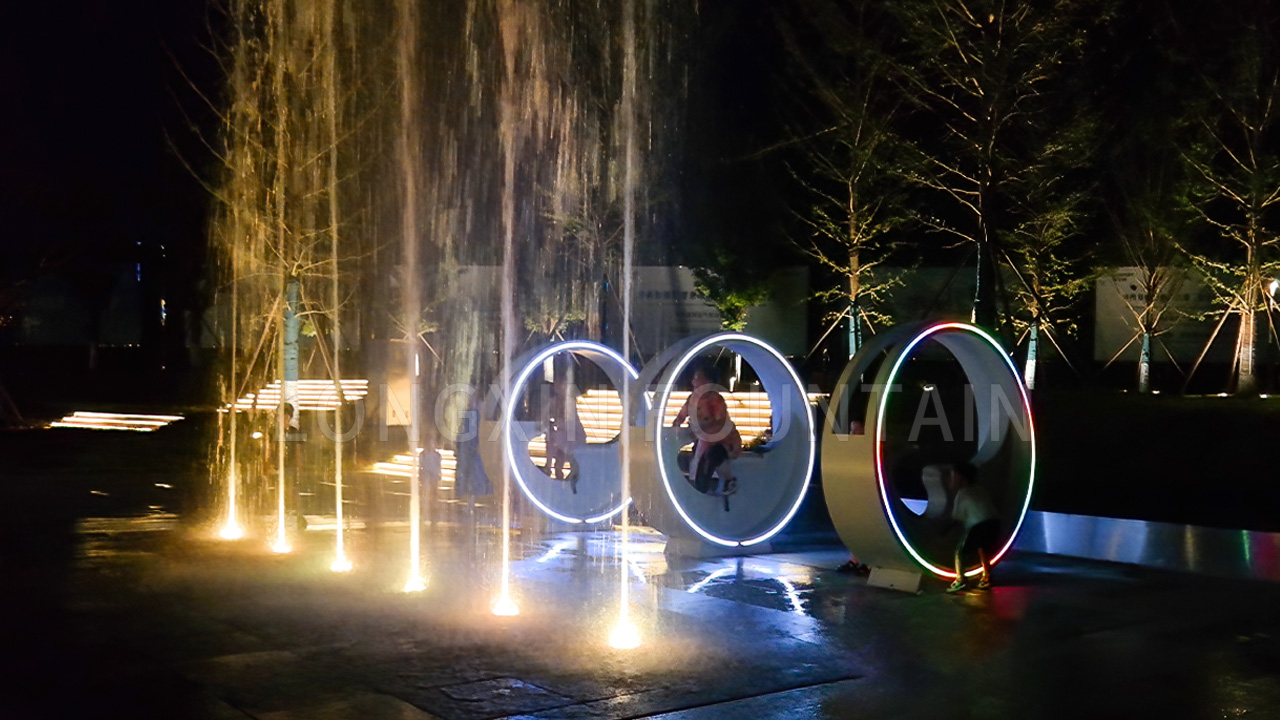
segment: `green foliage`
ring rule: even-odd
[[[583,322],[586,318],[586,312],[580,307],[565,301],[565,299],[550,293],[534,295],[531,303],[524,308],[522,318],[524,327],[531,332],[538,333],[549,338],[560,337],[573,324]]]
[[[722,327],[727,330],[743,331],[747,324],[747,314],[750,308],[765,303],[770,295],[766,279],[753,271],[737,277],[728,273],[707,268],[696,268],[695,273],[695,290],[715,305],[720,315]],[[731,265],[722,255],[722,268]]]

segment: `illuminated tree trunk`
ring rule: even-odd
[[[1139,370],[1138,389],[1139,393],[1145,394],[1150,392],[1151,335],[1152,334],[1144,329],[1141,335],[1141,348],[1139,364]]]
[[[1035,386],[1038,361],[1039,325],[1039,320],[1033,319],[1029,328],[1027,354],[1024,369],[1024,384],[1028,390],[1034,390]]]
[[[1246,279],[1242,294],[1240,313],[1240,324],[1236,346],[1237,385],[1236,394],[1250,394],[1257,391],[1256,357],[1256,329],[1257,305],[1260,299],[1260,280],[1256,266],[1251,257],[1249,274]]]
[[[861,346],[860,309],[859,305],[860,273],[859,267],[860,255],[857,249],[851,249],[848,254],[850,270],[848,274],[849,286],[848,351],[850,357],[856,354]]]

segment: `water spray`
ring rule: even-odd
[[[409,566],[404,592],[419,592],[427,586],[421,575],[421,465],[422,461],[420,409],[420,371],[418,327],[421,313],[421,301],[418,283],[417,222],[417,178],[414,171],[416,152],[411,139],[411,129],[415,128],[416,91],[413,81],[413,60],[417,51],[417,20],[414,15],[414,3],[403,0],[397,3],[399,51],[396,57],[397,71],[401,81],[399,146],[405,207],[401,216],[403,279],[402,310],[405,329],[406,369],[407,377],[411,378],[409,398],[409,434],[410,452],[416,472],[409,479],[410,495],[409,518]]]
[[[627,41],[624,62],[624,80],[622,106],[625,139],[623,289],[622,355],[625,360],[630,361],[630,342],[633,258],[635,228],[634,217],[635,155],[635,75],[636,69],[634,15],[634,0],[628,0],[624,8],[624,31]],[[621,538],[619,554],[619,616],[609,640],[611,647],[622,649],[633,649],[641,644],[639,633],[630,617],[629,597],[630,581],[629,534],[630,503],[625,500],[631,497],[630,476],[631,387],[623,387],[621,391],[623,414],[621,440],[622,494],[624,505],[621,515]]]
[[[503,97],[501,108],[501,124],[504,149],[503,238],[503,262],[501,272],[502,357],[503,397],[510,398],[511,380],[511,368],[515,330],[514,313],[514,285],[515,165],[515,131],[516,121],[512,97]],[[492,608],[495,615],[509,616],[518,614],[518,607],[512,598],[510,590],[510,558],[511,492],[512,470],[507,453],[502,453],[503,496],[502,501],[502,556],[500,593]],[[515,48],[512,42],[506,48],[507,81],[514,83],[513,73]],[[508,407],[507,412],[511,412],[514,408]]]

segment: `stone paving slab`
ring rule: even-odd
[[[431,585],[416,596],[394,592],[402,567],[394,553],[380,560],[356,534],[357,570],[346,576],[328,573],[325,533],[310,536],[306,549],[284,559],[264,552],[256,543],[220,544],[174,531],[94,533],[94,562],[79,565],[67,584],[65,608],[48,616],[55,635],[35,634],[12,648],[40,648],[21,673],[32,681],[0,717],[72,717],[62,708],[82,706],[116,717],[398,718],[571,720],[660,716],[672,718],[951,717],[1275,717],[1280,710],[1280,587],[1267,583],[1213,580],[1125,566],[1022,554],[1002,565],[994,591],[949,596],[933,581],[918,596],[877,589],[830,568],[845,556],[837,547],[773,556],[691,560],[663,557],[651,535],[641,535],[629,574],[633,613],[646,642],[636,651],[616,651],[603,643],[616,613],[620,566],[610,553],[617,540],[608,533],[520,538],[511,577],[522,608],[518,618],[497,619],[487,611],[495,589],[495,534],[458,538],[458,529],[443,528],[427,537]]]
[[[399,699],[383,694],[359,692],[350,694],[343,699],[321,704],[305,704],[295,709],[259,714],[255,716],[257,720],[438,720],[439,718]]]

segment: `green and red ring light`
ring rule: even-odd
[[[867,564],[901,568],[913,564],[943,578],[956,578],[954,569],[929,559],[916,528],[901,515],[902,502],[893,491],[886,470],[886,414],[905,365],[926,341],[939,343],[959,363],[971,385],[991,387],[991,402],[977,411],[979,447],[973,463],[979,466],[980,481],[988,485],[1000,481],[982,473],[982,463],[1002,454],[1013,467],[997,495],[1006,499],[1004,505],[1017,504],[1016,519],[1009,533],[1009,516],[1001,518],[1007,537],[990,563],[997,563],[1012,546],[1029,510],[1036,472],[1036,443],[1029,396],[1013,361],[992,336],[977,326],[959,322],[941,322],[900,327],[879,335],[850,361],[832,396],[823,442],[824,489],[832,517],[844,543]],[[850,383],[866,381],[861,376],[872,370],[876,361],[881,361],[868,398],[866,436],[836,431],[837,418],[847,415]],[[1011,394],[1018,402],[1005,406],[1010,412],[1009,423],[1025,420],[1026,437],[1000,437],[1002,427],[992,427],[996,387],[1006,400]],[[989,399],[975,392],[974,401],[980,405]],[[980,572],[980,567],[965,570],[966,576]],[[868,506],[880,508],[878,512],[869,511]]]

